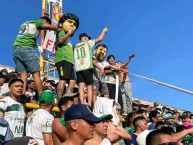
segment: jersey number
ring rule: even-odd
[[[78,60],[82,58],[85,58],[86,55],[85,48],[83,47],[76,49],[77,54],[77,58]]]
[[[15,129],[14,133],[18,133],[16,134],[20,133],[24,133],[23,132],[24,127],[22,126],[16,126]]]

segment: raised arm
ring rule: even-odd
[[[184,136],[189,135],[187,134],[193,135],[193,128],[188,128],[190,129],[186,129],[177,133],[172,134],[173,139],[177,142],[183,138]]]
[[[130,61],[133,57],[135,57],[136,54],[133,54],[129,56],[129,57],[124,64],[121,65],[121,69],[122,68],[128,65]]]
[[[42,27],[42,29],[44,29],[56,31],[60,30],[57,26],[49,24],[50,23],[45,23]]]
[[[117,135],[118,135],[122,138],[126,139],[127,140],[131,140],[132,139],[130,134],[123,128],[119,126],[117,126],[117,130],[116,131]]]
[[[108,28],[104,28],[99,36],[96,40],[96,42],[95,40],[96,44],[100,42],[104,39],[105,35],[108,31]]]
[[[62,37],[58,38],[58,44],[60,44],[66,42],[70,36],[74,33],[75,29],[70,29],[66,35]]]

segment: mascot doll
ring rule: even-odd
[[[98,60],[96,61],[101,63],[105,61],[103,60],[105,60],[108,49],[106,45],[105,44],[101,44],[99,45],[95,48],[94,53],[95,59]]]
[[[108,67],[109,67],[109,63],[105,61],[105,59],[108,49],[106,45],[105,44],[101,44],[97,46],[94,51],[93,62],[94,67],[93,78],[94,82],[93,83],[93,101],[96,101],[96,96],[103,96],[109,98],[109,94],[107,86],[105,82],[104,81],[104,74],[102,74],[100,70],[104,69]],[[98,69],[99,68],[101,69]]]
[[[77,29],[78,29],[79,25],[79,18],[75,15],[71,13],[67,13],[62,16],[59,21],[58,26],[61,30],[56,34],[56,46],[55,61],[55,65],[57,68],[59,76],[59,82],[57,86],[57,97],[60,98],[62,97],[65,92],[64,91],[65,86],[66,82],[69,82],[69,84],[66,90],[66,93],[71,93],[73,90],[75,83],[75,79],[73,65],[74,61],[73,54],[73,49],[72,45],[69,40],[70,36],[71,38]]]

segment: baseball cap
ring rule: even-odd
[[[85,33],[81,33],[79,36],[79,40],[81,40],[81,38],[85,36],[88,37],[89,40],[92,38]]]
[[[181,114],[184,115],[189,116],[187,115],[192,113],[190,111],[185,111]]]
[[[139,104],[139,107],[144,108],[146,108],[150,105],[143,104]]]
[[[162,110],[166,109],[169,110],[169,108],[164,106],[163,105]]]
[[[82,104],[78,104],[74,105],[67,109],[64,113],[65,119],[64,117],[65,121],[68,121],[78,119],[82,119],[86,121],[88,121],[94,123],[98,123],[102,120],[101,119],[95,116],[86,105]]]
[[[182,142],[191,141],[192,143],[193,139],[193,136],[191,135],[187,135],[183,137],[181,141]]]
[[[93,114],[102,120],[101,121],[106,120],[110,120],[114,117],[110,114],[105,114],[99,113],[95,113]]]
[[[175,117],[170,113],[166,113],[168,114],[165,114],[164,118],[165,120],[174,119]]]
[[[75,97],[79,96],[79,93],[77,92],[75,93],[66,93],[62,96],[65,97]]]
[[[56,96],[54,95],[52,91],[48,90],[44,90],[40,95],[39,98],[39,104],[48,104],[55,100]]]

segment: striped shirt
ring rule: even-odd
[[[24,123],[26,115],[24,111],[24,108],[22,104],[16,101],[10,97],[6,97],[2,99],[0,99],[0,112],[4,113],[4,118],[9,124],[10,128],[13,133],[14,137],[21,137],[23,136],[24,128]]]

